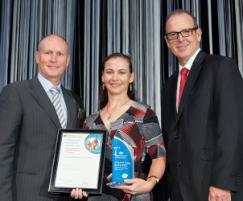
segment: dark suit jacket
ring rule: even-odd
[[[55,200],[47,193],[56,139],[58,129],[61,128],[57,115],[53,106],[46,93],[37,78],[27,81],[18,82],[6,86],[3,90],[0,96],[0,182],[0,200],[5,201],[44,201]],[[63,93],[67,108],[68,116],[67,128],[75,128],[80,127],[81,121],[78,117],[78,113],[80,110],[80,102],[78,103],[71,92],[63,88]],[[66,200],[62,195],[59,199],[57,195],[56,200]]]
[[[243,190],[241,182],[240,153],[242,159],[242,151],[239,150],[239,144],[242,143],[243,121],[243,82],[236,64],[232,59],[225,57],[213,55],[209,55],[201,51],[197,56],[193,64],[187,79],[178,113],[176,110],[176,92],[178,71],[174,73],[171,77],[165,84],[163,91],[162,125],[167,151],[168,174],[171,193],[173,198],[179,191],[184,201],[208,201],[208,186],[214,186],[219,188],[232,190],[233,201],[242,201],[243,199],[239,197]]]

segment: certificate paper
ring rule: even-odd
[[[106,132],[102,130],[66,130],[62,129],[59,133],[58,138],[51,177],[49,188],[49,192],[70,192],[71,189],[76,188],[81,188],[91,193],[101,193],[102,182],[104,162],[104,154],[105,146]]]

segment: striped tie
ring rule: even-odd
[[[57,115],[59,119],[60,125],[61,123],[62,128],[66,128],[66,122],[64,114],[61,103],[59,94],[60,92],[60,90],[56,87],[52,87],[50,90],[50,91],[52,95],[52,102],[57,114]]]

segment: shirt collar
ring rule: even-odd
[[[179,72],[182,68],[186,67],[190,72],[190,70],[195,59],[197,55],[200,51],[201,49],[200,48],[196,50],[196,51],[190,58],[184,66],[181,66],[179,63]]]
[[[38,73],[37,77],[44,89],[44,90],[48,93],[51,88],[54,87],[54,85],[48,80],[39,73]],[[56,87],[61,91],[62,91],[61,88],[61,84],[57,84],[59,85],[55,86]]]

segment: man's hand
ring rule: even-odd
[[[208,201],[231,201],[231,192],[228,190],[226,190],[218,188],[212,186],[209,188],[209,192]]]
[[[84,197],[88,197],[88,193],[86,191],[82,191],[82,189],[76,188],[77,189],[73,189],[70,194],[70,198],[71,197],[75,199],[82,199]]]

